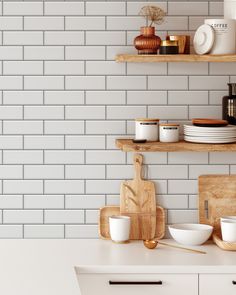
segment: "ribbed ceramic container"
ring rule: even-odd
[[[161,39],[160,37],[155,35],[155,27],[151,27],[147,26],[149,27],[141,27],[140,31],[141,33],[141,35],[137,36],[134,40],[134,45],[137,50],[138,50],[138,54],[157,54],[157,50],[159,49],[161,41]]]

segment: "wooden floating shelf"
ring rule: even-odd
[[[140,62],[146,63],[149,62],[236,62],[236,55],[205,55],[189,54],[163,55],[140,55],[120,54],[115,57],[116,62],[135,62],[133,63]]]
[[[198,152],[235,152],[236,150],[236,143],[218,144],[209,144],[197,143],[193,143],[182,141],[174,143],[151,142],[144,143],[140,144],[136,143],[133,143],[132,139],[117,139],[116,142],[116,147],[120,149],[125,152],[183,152],[187,151]]]

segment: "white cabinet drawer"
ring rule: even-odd
[[[182,295],[198,295],[198,275],[192,274],[146,274],[77,274],[78,279],[81,292],[81,295],[92,295],[97,294],[108,295],[142,295],[146,294],[167,295],[181,294]]]
[[[236,293],[236,274],[203,274],[199,276],[199,290],[200,290],[199,294],[202,295],[231,295],[235,295]]]

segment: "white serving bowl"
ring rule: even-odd
[[[196,245],[200,245],[207,241],[211,235],[213,230],[213,227],[209,225],[201,224],[173,224],[175,225],[170,225],[169,228],[170,233],[174,240],[175,240],[179,243],[185,245],[192,245],[192,246]]]

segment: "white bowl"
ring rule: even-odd
[[[209,225],[201,224],[173,224],[175,225],[170,225],[169,228],[170,233],[174,240],[175,240],[179,243],[185,245],[192,245],[192,246],[196,245],[200,245],[207,241],[211,235],[213,230],[213,227]]]

